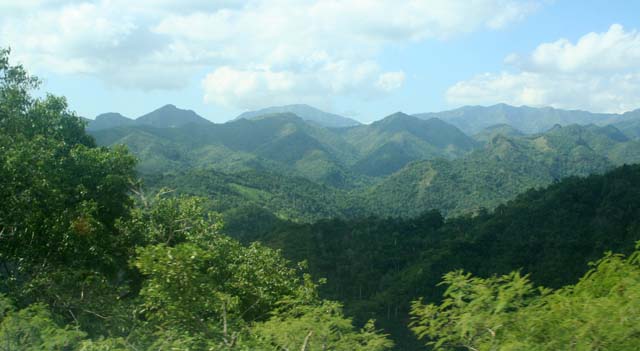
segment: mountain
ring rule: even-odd
[[[174,128],[189,124],[206,125],[213,123],[200,116],[191,110],[186,110],[178,108],[174,105],[168,104],[142,116],[135,119],[131,119],[118,113],[106,113],[99,115],[93,120],[88,120],[87,131],[91,132],[96,131],[120,127],[143,125],[152,126],[158,128]]]
[[[423,120],[401,113],[397,113],[370,125],[361,125],[345,128],[326,128],[307,121],[292,113],[276,113],[257,116],[251,119],[242,118],[222,124],[202,122],[190,111],[178,110],[172,106],[167,106],[137,119],[131,123],[113,128],[90,130],[100,145],[126,144],[140,159],[139,169],[145,174],[163,173],[186,168],[206,168],[226,172],[257,170],[290,173],[339,188],[362,186],[372,183],[372,178],[385,176],[398,170],[410,162],[441,157],[451,159],[464,155],[476,147],[477,143],[454,126],[437,119]],[[166,118],[167,115],[181,118]],[[177,120],[183,123],[176,125]]]
[[[195,111],[180,109],[173,105],[169,104],[144,115],[139,117],[134,121],[139,125],[147,125],[159,128],[174,128],[189,124],[208,125],[213,123],[193,112]]]
[[[138,169],[146,178],[160,174],[169,176],[192,170],[214,171],[232,175],[241,172],[259,172],[304,178],[311,182],[337,189],[343,200],[328,203],[340,203],[338,208],[320,213],[365,214],[412,217],[430,209],[438,209],[447,216],[478,211],[482,208],[493,208],[529,188],[543,186],[568,176],[601,173],[617,165],[640,162],[640,140],[634,140],[612,125],[555,125],[543,133],[525,135],[506,125],[491,126],[475,137],[483,141],[475,141],[450,123],[434,118],[425,120],[398,112],[372,124],[343,128],[326,128],[310,123],[291,113],[261,115],[253,119],[240,119],[222,124],[185,124],[171,128],[140,124],[90,131],[99,145],[126,144],[139,159]],[[318,218],[306,211],[304,206],[294,213],[302,218]],[[287,205],[298,209],[295,199]],[[282,177],[283,187],[288,178]]]
[[[454,160],[439,159],[412,163],[367,190],[363,195],[362,202],[369,211],[386,216],[416,216],[429,209],[437,209],[448,215],[452,215],[477,211],[484,207],[491,209],[527,189],[543,186],[568,176],[584,176],[595,173],[602,173],[620,164],[637,162],[640,154],[640,143],[629,140],[612,126],[603,127],[570,125],[564,128],[558,125],[547,132],[525,137],[508,137],[498,134],[482,148]]]
[[[87,131],[93,131],[114,128],[123,126],[127,126],[134,125],[135,121],[118,113],[111,112],[98,115],[94,120],[87,120]]]
[[[623,114],[624,120],[613,124],[617,128],[630,138],[635,139],[640,139],[640,109],[632,111]]]
[[[173,128],[158,128],[148,125],[138,125],[91,132],[99,145],[126,144],[140,159],[140,169],[146,174],[167,172],[190,168],[202,168],[213,169],[224,172],[233,172],[251,170],[262,170],[302,176],[315,181],[337,187],[349,187],[361,181],[358,176],[352,174],[347,165],[354,162],[357,157],[355,149],[330,130],[307,123],[297,116],[290,114],[274,114],[252,120],[242,119],[222,124],[186,124]]]
[[[469,135],[477,134],[486,128],[498,124],[506,124],[527,134],[542,132],[558,124],[562,125],[577,124],[589,124],[606,125],[632,118],[636,115],[631,113],[619,114],[598,113],[576,110],[565,110],[548,107],[538,108],[523,106],[517,107],[505,104],[499,104],[491,106],[467,106],[448,111],[417,114],[413,116],[424,119],[439,118],[453,124]]]
[[[464,155],[476,147],[477,143],[454,126],[438,119],[423,120],[398,112],[370,125],[365,125],[349,128],[342,131],[346,141],[355,147],[361,155],[360,159],[352,166],[356,172],[372,176],[383,176],[393,173],[412,161],[432,159],[440,157],[451,159]]]
[[[263,116],[284,113],[291,113],[296,115],[306,121],[312,122],[324,127],[338,128],[356,126],[361,124],[361,123],[353,119],[335,114],[325,112],[310,106],[302,104],[293,104],[295,105],[275,106],[253,111],[244,112],[235,118],[234,120],[243,119],[254,119]]]

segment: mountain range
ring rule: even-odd
[[[139,171],[154,187],[191,184],[180,189],[220,200],[217,209],[224,211],[249,204],[282,218],[310,221],[325,217],[369,215],[412,217],[434,208],[447,215],[470,213],[493,208],[529,188],[547,185],[565,177],[601,173],[618,165],[640,161],[640,142],[636,133],[639,119],[633,119],[634,112],[605,116],[580,112],[501,105],[463,108],[464,114],[442,113],[442,119],[429,115],[413,116],[398,112],[373,123],[339,127],[326,127],[316,120],[306,120],[290,112],[249,115],[221,124],[211,122],[190,111],[169,105],[133,120],[114,113],[101,115],[87,127],[100,146],[124,144],[139,158]],[[599,123],[616,122],[602,126],[594,124],[555,124],[543,132],[530,133],[533,124],[493,124],[469,136],[452,123],[474,118],[470,110],[485,111],[475,115],[498,123],[506,114],[491,115],[490,110],[508,111],[508,117],[518,113],[560,116],[565,121],[582,120]],[[557,120],[541,117],[547,123]],[[512,117],[509,121],[526,121]]]
[[[301,104],[294,104],[292,105],[278,106],[270,107],[258,110],[245,112],[236,117],[234,120],[243,119],[255,119],[267,115],[283,113],[291,113],[296,115],[308,122],[314,123],[320,126],[336,128],[356,126],[361,124],[361,123],[353,119],[335,114],[329,113],[307,105]]]
[[[135,119],[129,118],[114,112],[100,114],[93,120],[89,120],[87,127],[88,132],[119,127],[134,126],[150,126],[158,128],[174,128],[183,126],[188,124],[207,125],[212,123],[191,110],[178,109],[175,105],[169,104],[150,112]]]
[[[447,111],[415,114],[414,116],[422,119],[439,118],[452,124],[470,135],[478,133],[487,128],[500,124],[510,126],[525,133],[537,133],[545,131],[557,124],[563,125],[578,124],[584,125],[589,124],[603,125],[616,124],[626,129],[626,123],[631,120],[640,121],[640,109],[621,114],[605,113],[595,113],[578,110],[566,110],[549,107],[538,108],[526,106],[517,107],[505,104],[497,104],[490,106],[466,106],[456,109]]]

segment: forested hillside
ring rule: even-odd
[[[348,312],[363,320],[374,317],[403,341],[412,340],[402,328],[406,325],[409,302],[419,297],[425,297],[430,301],[436,301],[443,290],[436,284],[446,272],[461,269],[482,277],[519,270],[537,284],[556,288],[575,283],[588,269],[588,263],[597,259],[607,250],[629,254],[640,237],[640,166],[624,166],[601,176],[590,176],[586,178],[568,178],[545,189],[531,190],[491,212],[482,211],[473,216],[456,217],[446,220],[437,212],[426,212],[417,218],[408,220],[390,219],[330,220],[308,225],[279,223],[275,228],[256,237],[243,236],[247,242],[258,240],[274,248],[282,249],[285,256],[295,261],[307,259],[311,273],[328,278],[328,283],[320,289],[326,296],[343,300]]]

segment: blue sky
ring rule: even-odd
[[[467,104],[489,105],[501,102],[620,113],[640,106],[640,1],[541,1],[484,0],[378,1],[206,0],[140,0],[134,5],[124,0],[39,0],[0,5],[0,46],[11,46],[15,58],[44,80],[43,91],[66,96],[72,109],[89,118],[103,112],[116,111],[134,118],[167,103],[190,109],[218,123],[228,120],[245,110],[288,103],[306,103],[367,122],[397,111],[412,113],[444,110]]]

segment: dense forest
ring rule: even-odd
[[[0,350],[559,350],[635,350],[640,342],[640,250],[640,166],[638,141],[613,126],[559,126],[532,135],[502,127],[489,129],[475,139],[443,121],[395,114],[378,123],[333,129],[307,123],[297,116],[279,114],[211,126],[190,115],[191,124],[162,126],[162,111],[146,116],[141,124],[110,126],[86,133],[87,121],[71,112],[62,96],[33,97],[39,82],[21,66],[10,64],[8,50],[0,51]]]

